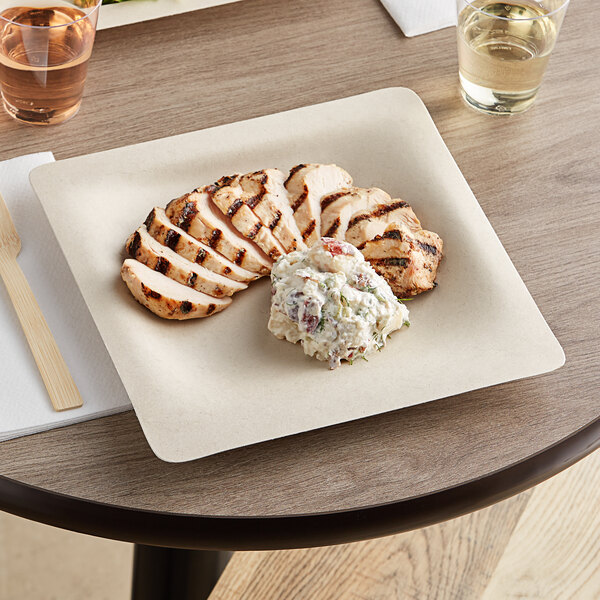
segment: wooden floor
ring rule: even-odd
[[[234,554],[210,600],[387,600],[392,599],[481,600],[598,600],[600,596],[600,451],[571,468],[532,490],[477,513],[422,530],[367,542],[309,550]],[[130,597],[132,546],[58,530],[0,513],[0,600],[124,600]]]

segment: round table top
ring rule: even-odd
[[[1,159],[50,148],[58,159],[185,132],[400,84],[413,89],[422,97],[448,146],[542,312],[566,352],[566,365],[557,371],[349,423],[235,450],[185,464],[167,464],[154,457],[132,412],[0,443],[0,509],[63,527],[127,541],[184,547],[244,549],[297,547],[355,540],[422,526],[485,506],[534,484],[568,466],[600,445],[599,350],[599,244],[600,206],[597,201],[600,131],[598,113],[590,101],[600,89],[595,67],[600,57],[594,22],[585,16],[593,0],[583,0],[571,6],[537,103],[526,115],[493,119],[465,108],[458,97],[455,30],[447,29],[412,39],[405,39],[379,3],[368,0],[322,2],[301,0],[292,6],[273,0],[246,1],[99,33],[90,65],[86,96],[80,114],[66,126],[44,129],[26,128],[0,113]]]

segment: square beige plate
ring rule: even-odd
[[[247,121],[45,165],[32,172],[31,178],[76,279],[127,390],[150,445],[160,459],[175,462],[186,461],[249,444],[380,413],[556,369],[564,363],[564,355],[443,142],[421,99],[409,89],[392,88]],[[223,175],[274,166],[287,169],[299,162],[336,163],[349,170],[358,186],[378,186],[410,203],[426,227],[439,233],[445,241],[445,257],[438,275],[439,288],[409,303],[412,326],[394,334],[386,350],[364,361],[329,371],[325,364],[304,356],[300,347],[277,339],[266,330],[269,310],[269,282],[265,278],[238,295],[229,309],[208,319],[185,322],[162,321],[134,301],[119,276],[124,242],[152,208]]]

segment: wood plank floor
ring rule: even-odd
[[[565,472],[529,491],[477,513],[418,531],[360,543],[307,550],[234,554],[210,600],[424,600],[524,600],[598,600],[600,593],[600,451]],[[130,596],[132,546],[63,531],[0,513],[0,600],[125,600]]]

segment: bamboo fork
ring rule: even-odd
[[[21,241],[17,233],[6,205],[0,194],[0,275],[5,284],[23,329],[55,411],[61,411],[82,406],[82,399],[29,285],[16,259],[21,249]]]

